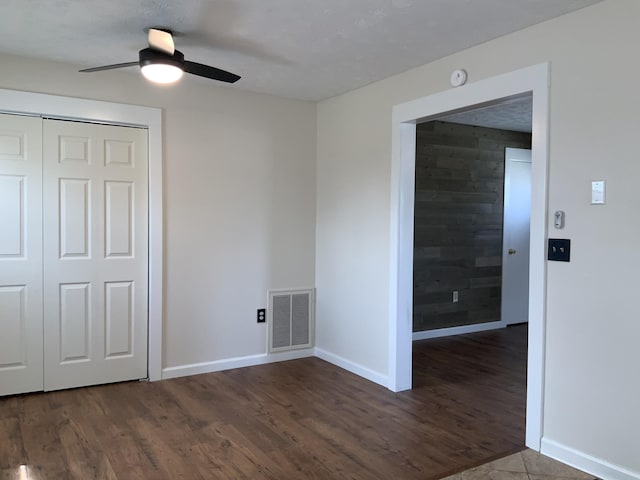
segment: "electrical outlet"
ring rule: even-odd
[[[453,295],[452,300],[453,303],[458,303],[459,299],[459,293],[456,289],[456,291],[453,291]]]
[[[266,309],[258,309],[257,312],[257,323],[265,323],[266,321]]]

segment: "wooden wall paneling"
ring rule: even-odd
[[[434,121],[417,125],[414,260],[414,331],[419,331],[489,322],[500,320],[502,233],[504,174],[504,151],[506,147],[531,148],[531,134]],[[459,291],[459,302],[452,303],[453,290]]]

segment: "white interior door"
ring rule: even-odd
[[[43,184],[44,208],[44,390],[51,390],[142,378],[147,377],[147,287],[148,257],[147,130],[140,129],[52,120],[44,120],[43,132],[44,152]]]
[[[529,292],[529,255],[530,233],[531,189],[531,149],[506,148],[505,157],[504,223],[503,234],[503,257],[501,314],[502,320],[506,325],[527,322],[528,318]]]
[[[4,395],[43,390],[42,306],[42,122],[41,118],[0,114],[0,395]]]

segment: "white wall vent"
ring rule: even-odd
[[[313,289],[295,289],[291,290],[270,290],[268,302],[269,352],[277,352],[312,347],[314,342],[314,318],[315,302]]]

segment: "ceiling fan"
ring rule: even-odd
[[[148,34],[148,41],[149,47],[139,51],[139,60],[135,61],[90,68],[79,70],[79,72],[94,72],[122,68],[139,65],[145,78],[153,82],[166,84],[176,82],[184,72],[219,81],[233,83],[240,79],[238,75],[210,66],[185,60],[183,53],[175,49],[172,31],[150,27]]]

